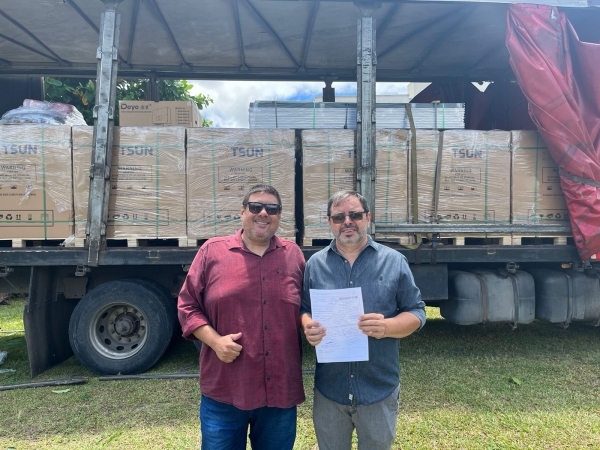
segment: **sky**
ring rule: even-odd
[[[205,119],[213,122],[213,126],[223,128],[248,128],[248,111],[250,103],[259,100],[272,100],[313,101],[315,96],[321,96],[324,82],[284,82],[262,81],[217,81],[189,80],[190,84],[195,85],[191,92],[194,95],[202,93],[211,97],[215,103],[200,112]],[[407,94],[406,83],[377,83],[377,95],[388,94]],[[331,85],[335,90],[335,96],[356,95],[356,83],[335,82]]]

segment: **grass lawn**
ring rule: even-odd
[[[536,323],[511,330],[507,325],[496,325],[461,327],[440,319],[437,309],[428,308],[428,324],[421,332],[403,340],[401,352],[402,380],[402,408],[398,418],[398,430],[394,449],[555,449],[600,448],[600,329],[585,325],[572,325],[566,330],[550,324]],[[0,392],[0,449],[92,449],[115,448],[164,449],[198,449],[199,436],[197,415],[199,391],[196,379],[101,382],[72,358],[38,377],[34,381],[89,376],[89,382],[84,385],[17,390]],[[8,351],[8,357],[0,369],[13,368],[16,372],[0,373],[0,385],[29,381],[24,334],[0,333],[0,351]],[[197,373],[197,355],[191,343],[181,341],[175,343],[151,373]],[[304,377],[307,401],[299,407],[297,449],[317,449],[311,419],[312,375]],[[0,306],[0,330],[22,330],[21,317],[24,301],[12,299],[9,306]],[[305,346],[305,369],[314,368],[314,350]]]

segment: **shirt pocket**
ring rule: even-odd
[[[391,317],[397,314],[396,289],[396,285],[390,281],[378,276],[374,284],[372,285],[374,298],[372,303],[373,311],[367,311],[368,306],[365,303],[365,312],[370,312],[383,314],[386,318]]]

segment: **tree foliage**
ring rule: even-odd
[[[90,79],[68,78],[45,78],[44,83],[46,101],[65,103],[75,106],[82,114],[88,124],[93,126],[93,109],[95,105],[96,88],[95,81]],[[210,97],[201,93],[195,96],[190,93],[193,86],[185,80],[160,80],[158,84],[159,88],[159,99],[167,101],[195,101],[200,111],[214,102]],[[147,80],[141,80],[119,79],[117,83],[115,110],[117,114],[115,122],[118,126],[118,100],[146,100]],[[203,127],[209,127],[212,123],[203,118]]]

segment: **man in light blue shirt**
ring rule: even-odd
[[[371,217],[366,199],[356,191],[339,191],[330,198],[328,204],[328,223],[335,237],[329,246],[318,252],[309,259],[305,268],[301,317],[304,333],[310,345],[317,346],[326,334],[326,330],[311,318],[310,289],[337,289],[361,287],[365,314],[359,318],[357,326],[369,339],[369,362],[317,363],[315,374],[315,396],[313,408],[313,421],[320,450],[346,450],[351,448],[352,431],[356,427],[359,450],[390,450],[394,440],[399,402],[399,339],[408,336],[425,324],[424,304],[405,257],[401,253],[374,242],[367,232]]]

